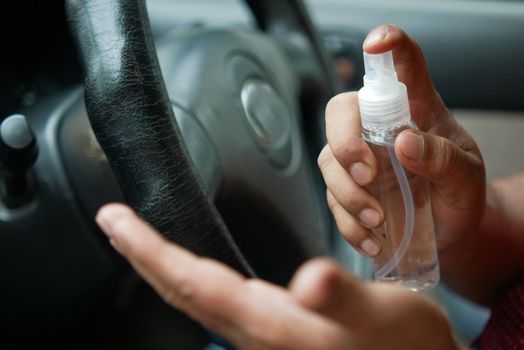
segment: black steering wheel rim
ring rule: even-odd
[[[247,276],[255,276],[254,272],[236,245],[222,219],[199,180],[183,141],[161,76],[155,49],[149,26],[145,2],[141,0],[94,0],[87,2],[76,0],[68,0],[67,4],[68,16],[85,69],[85,101],[91,124],[96,136],[110,163],[128,202],[132,206],[164,235],[198,254],[221,260]],[[323,90],[316,105],[321,105],[335,90],[333,76],[326,56],[311,22],[301,1],[261,1],[247,0],[248,4],[253,11],[261,28],[274,35],[282,35],[282,30],[295,36],[294,42],[299,46],[305,44],[310,57],[315,63],[299,74],[302,85],[309,80],[316,81]]]

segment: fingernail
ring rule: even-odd
[[[113,234],[112,229],[111,231],[111,226],[108,220],[103,213],[104,212],[100,212],[96,215],[95,220],[96,222],[105,234],[109,237],[111,237]]]
[[[109,241],[111,245],[117,252],[121,252],[119,247],[116,241],[112,238],[111,237]]]
[[[366,185],[370,183],[372,179],[372,173],[370,167],[369,168],[366,164],[360,162],[353,164],[350,168],[350,173],[354,180],[360,185]]]
[[[376,210],[367,208],[365,209],[364,209],[360,212],[359,217],[364,226],[368,228],[375,228],[380,225],[380,216],[378,212]]]
[[[378,255],[380,252],[380,248],[378,244],[374,241],[371,239],[365,239],[361,244],[361,248],[363,252],[372,257]]]
[[[400,135],[401,139],[399,140],[401,145],[401,153],[406,157],[412,160],[417,161],[422,161],[424,154],[424,139],[422,135],[412,132],[405,132]]]
[[[364,42],[364,46],[368,46],[374,44],[375,44],[381,41],[386,37],[387,31],[387,27],[383,26],[381,26],[372,30],[367,36]]]

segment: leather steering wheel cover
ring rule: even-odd
[[[210,203],[196,174],[180,136],[162,78],[157,59],[144,0],[67,0],[66,7],[70,26],[80,52],[85,72],[85,102],[92,128],[113,169],[127,201],[146,220],[168,238],[198,254],[220,260],[247,276],[254,276],[253,272],[236,246],[214,205]]]

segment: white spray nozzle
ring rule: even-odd
[[[394,94],[398,88],[398,81],[394,66],[392,51],[380,54],[369,54],[364,52],[364,63],[365,67],[364,86],[374,90],[375,94],[380,95]]]
[[[393,78],[396,80],[396,74],[395,72],[392,51],[390,51],[380,54],[371,54],[364,52],[364,58],[365,72],[366,76],[370,79],[385,80],[389,80]]]
[[[381,54],[369,54],[364,52],[364,61],[365,67],[364,86],[359,92],[359,97],[361,117],[363,127],[367,129],[387,129],[408,121],[410,118],[409,106],[407,96],[407,90],[404,84],[398,81],[394,66],[392,50]]]

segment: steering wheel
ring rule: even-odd
[[[144,0],[67,0],[66,4],[68,16],[85,70],[85,103],[94,133],[112,168],[127,202],[166,237],[198,254],[220,260],[248,276],[259,276],[277,283],[286,283],[297,266],[310,257],[328,253],[331,220],[324,204],[324,185],[313,163],[324,140],[323,120],[320,116],[327,100],[335,91],[335,80],[329,60],[302,2],[297,0],[246,0],[263,32],[232,30],[210,30],[172,31],[154,46]]]

